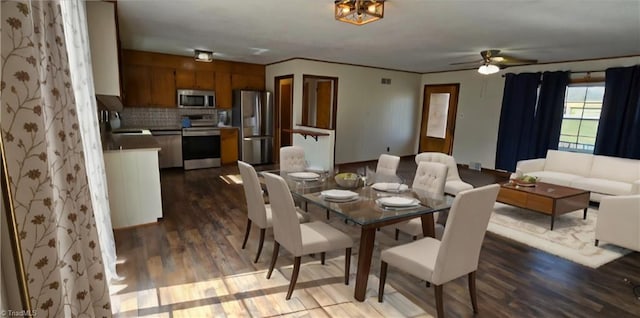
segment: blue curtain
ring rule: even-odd
[[[555,72],[544,72],[542,78],[533,128],[533,141],[528,155],[532,158],[542,158],[546,157],[547,150],[552,149],[557,150],[560,137],[564,108],[564,104],[566,88],[570,80],[570,72],[566,71],[557,71]]]
[[[602,110],[596,137],[594,154],[636,159],[640,159],[640,65],[629,67],[619,67],[606,69],[605,91]]]
[[[496,156],[496,169],[511,171],[515,171],[515,167],[518,160],[527,159],[531,158],[529,153],[530,143],[532,139],[532,134],[537,96],[537,90],[541,74],[539,73],[526,73],[516,74],[508,73],[506,76],[498,134]]]

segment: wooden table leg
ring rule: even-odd
[[[368,278],[370,271],[371,264],[376,232],[376,228],[362,228],[361,233],[356,280],[354,295],[355,299],[361,302],[365,300]]]
[[[432,212],[427,214],[423,214],[421,217],[423,234],[426,237],[430,237],[435,238],[435,225]]]
[[[555,214],[551,214],[551,221],[550,230],[552,231],[554,226],[555,216]]]
[[[584,211],[583,216],[583,220],[586,220],[587,216],[587,212],[588,208],[585,208]]]

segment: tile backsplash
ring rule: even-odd
[[[164,126],[162,127],[172,126],[180,126],[182,117],[192,115],[209,115],[216,123],[218,120],[218,110],[214,109],[197,109],[175,108],[155,108],[133,107],[125,107],[121,114],[122,127],[133,127],[140,128],[157,126],[155,127]]]

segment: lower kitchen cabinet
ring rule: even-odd
[[[157,149],[139,149],[119,151],[104,151],[104,157],[112,225],[114,229],[156,222],[163,216],[158,161],[158,153]]]
[[[237,162],[238,158],[238,128],[222,128],[220,132],[221,140],[221,164],[232,164]]]

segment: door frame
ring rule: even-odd
[[[422,147],[422,139],[427,137],[423,136],[424,130],[425,132],[428,119],[429,104],[427,102],[428,98],[427,91],[430,88],[451,87],[455,87],[455,94],[452,94],[449,104],[445,137],[445,143],[448,150],[445,154],[452,155],[454,141],[456,118],[457,120],[457,111],[460,88],[460,83],[449,83],[445,84],[425,84],[423,88],[423,98],[421,120],[418,144],[418,153],[423,152]],[[450,140],[446,140],[448,136]]]
[[[276,76],[274,79],[274,92],[275,114],[275,126],[274,133],[275,131],[274,142],[274,162],[279,164],[279,151],[281,144],[280,140],[281,138],[281,121],[280,114],[281,116],[280,89],[280,81],[288,79],[292,80],[291,81],[291,95],[292,95],[290,108],[291,120],[291,127],[293,127],[293,106],[294,84],[294,74],[286,74],[288,75]]]

